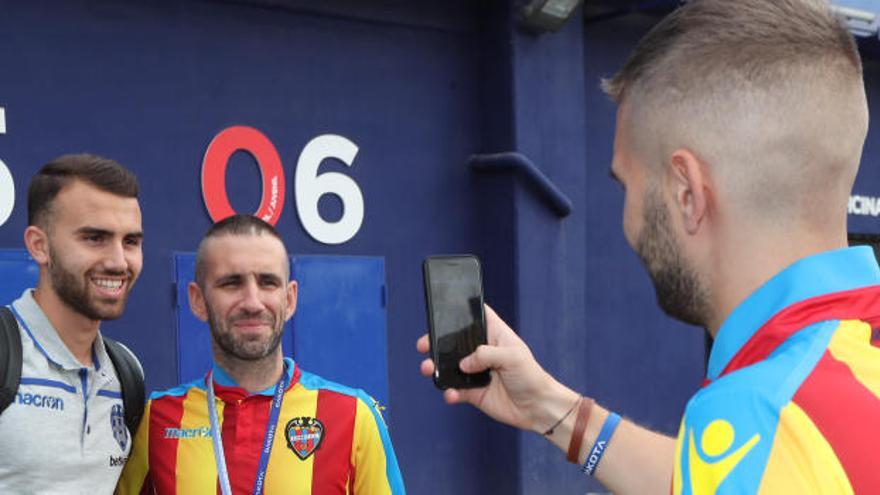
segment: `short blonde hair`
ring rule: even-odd
[[[867,109],[860,58],[853,38],[823,0],[693,0],[664,19],[641,40],[630,59],[614,77],[602,83],[608,95],[626,109],[626,123],[635,151],[641,153],[655,172],[674,150],[686,147],[710,165],[724,201],[742,211],[779,212],[779,219],[790,219],[793,211],[810,221],[845,218],[845,205],[854,181],[867,129]]]
[[[675,90],[684,93],[698,91],[707,78],[729,77],[734,74],[755,84],[773,84],[790,67],[807,66],[830,71],[843,71],[854,77],[861,78],[861,63],[856,46],[851,36],[822,0],[693,0],[666,17],[643,38],[624,66],[613,78],[603,81],[603,90],[620,104],[631,91]]]

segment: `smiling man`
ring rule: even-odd
[[[301,369],[292,359],[284,359],[280,343],[284,325],[296,311],[297,283],[291,280],[287,250],[277,231],[270,224],[250,215],[237,215],[218,222],[206,234],[197,251],[195,281],[189,285],[190,308],[198,318],[209,323],[215,367],[205,377],[167,391],[153,394],[136,437],[135,449],[120,481],[120,494],[154,493],[165,494],[216,493],[219,486],[221,493],[336,494],[399,494],[405,491],[387,429],[375,403],[365,392],[330,382]]]
[[[21,378],[13,400],[0,416],[0,493],[112,493],[132,444],[124,420],[123,391],[116,366],[121,358],[128,366],[122,372],[136,370],[138,390],[127,391],[143,398],[142,372],[136,358],[123,346],[100,336],[100,323],[120,317],[142,266],[142,228],[136,177],[117,163],[91,154],[63,155],[41,168],[31,181],[28,192],[28,226],[24,233],[25,246],[39,267],[38,287],[27,290],[10,307],[21,343]],[[19,349],[4,349],[5,357]],[[0,364],[5,369],[12,360]]]

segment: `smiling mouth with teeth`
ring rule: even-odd
[[[92,280],[96,286],[107,291],[112,292],[117,292],[121,290],[124,284],[124,280],[117,279],[97,278],[92,279]]]

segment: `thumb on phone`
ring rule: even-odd
[[[465,373],[476,373],[484,371],[488,369],[495,369],[502,368],[503,364],[506,359],[505,353],[493,346],[487,345],[480,345],[474,352],[461,360],[458,367]]]

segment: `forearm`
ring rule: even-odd
[[[594,474],[607,488],[617,494],[642,494],[657,493],[668,494],[671,486],[675,448],[675,439],[646,429],[624,419],[614,433]],[[541,435],[576,403],[578,394],[557,383],[548,390],[542,402],[541,410],[535,413],[534,430]],[[595,403],[591,410],[578,454],[578,463],[581,467],[585,462],[610,412]],[[566,454],[569,449],[578,411],[576,409],[546,437]]]

